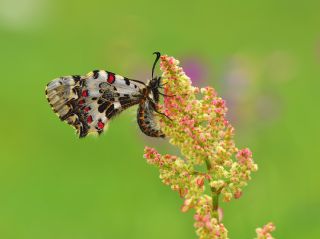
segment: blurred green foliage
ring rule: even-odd
[[[157,146],[164,152],[171,150],[164,140],[154,140],[142,136],[135,121],[135,109],[129,110],[113,121],[108,131],[99,138],[91,137],[81,140],[77,139],[72,128],[58,120],[45,100],[44,87],[51,80],[61,75],[84,74],[93,69],[107,69],[132,78],[144,78],[149,76],[153,59],[151,53],[157,50],[181,60],[193,56],[206,63],[208,75],[205,83],[216,87],[221,94],[231,101],[230,114],[236,129],[238,147],[249,146],[254,153],[254,158],[260,168],[240,199],[224,205],[224,222],[229,231],[230,238],[254,238],[255,228],[271,220],[277,225],[276,238],[318,238],[320,233],[319,168],[319,123],[320,109],[318,100],[320,59],[319,1],[292,1],[286,0],[252,1],[112,1],[14,0],[0,0],[1,103],[0,132],[0,239],[40,239],[165,238],[195,238],[192,213],[184,214],[179,211],[182,200],[159,181],[157,170],[147,165],[142,157],[144,145]]]

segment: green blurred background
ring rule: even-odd
[[[128,1],[0,0],[1,109],[0,126],[0,239],[91,239],[114,238],[196,238],[194,231],[192,213],[182,214],[179,209],[182,202],[178,195],[160,183],[157,169],[147,165],[142,157],[144,145],[155,146],[162,152],[172,152],[166,141],[147,138],[140,132],[135,121],[135,109],[128,110],[112,122],[108,131],[100,138],[90,137],[78,140],[72,128],[58,120],[47,103],[44,93],[45,84],[60,75],[83,74],[95,69],[107,69],[132,78],[143,79],[149,78],[153,59],[152,52],[157,51],[177,57],[198,86],[213,85],[227,101],[230,110],[229,116],[236,129],[237,146],[251,148],[259,168],[241,199],[224,205],[224,222],[229,231],[230,238],[254,238],[255,228],[273,220],[277,227],[275,237],[280,238],[320,238],[319,167],[319,121],[320,111],[318,98],[320,67],[320,1],[269,0],[265,1],[160,1]]]

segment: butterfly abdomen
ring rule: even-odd
[[[137,114],[137,120],[139,127],[142,132],[148,136],[153,137],[160,137],[164,138],[165,136],[163,132],[161,131],[159,126],[155,119],[154,114],[154,110],[151,105],[149,101],[144,101],[139,104],[139,106]]]

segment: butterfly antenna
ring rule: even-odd
[[[161,55],[160,52],[155,52],[152,54],[156,54],[156,58],[153,65],[152,70],[152,78],[151,79],[155,78],[154,77],[154,70],[157,63],[160,58]]]

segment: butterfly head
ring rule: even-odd
[[[150,90],[150,92],[152,95],[152,97],[157,104],[159,101],[159,97],[160,93],[159,92],[159,88],[161,88],[161,77],[154,76],[154,73],[155,67],[160,58],[161,54],[158,52],[156,52],[152,53],[156,55],[156,58],[153,64],[151,77],[152,77],[148,85]]]
[[[156,77],[152,79],[151,79],[148,86],[149,86],[150,92],[152,95],[151,99],[152,97],[157,104],[159,102],[159,98],[160,92],[159,94],[159,89],[161,86],[161,77]]]

